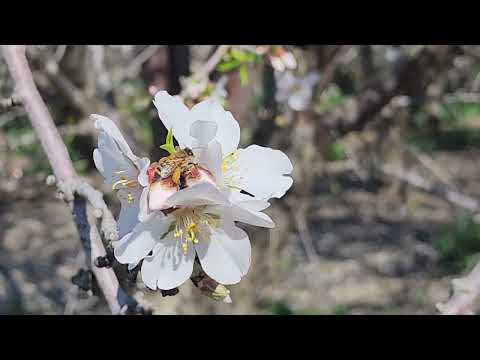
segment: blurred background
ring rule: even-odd
[[[241,148],[253,143],[286,151],[294,165],[294,185],[283,199],[273,199],[267,212],[278,225],[272,230],[246,228],[253,245],[252,269],[240,284],[231,287],[233,304],[223,304],[205,297],[189,282],[182,285],[177,296],[165,297],[144,287],[140,282],[130,290],[139,301],[149,305],[159,314],[435,314],[435,303],[448,300],[451,280],[467,271],[479,260],[480,246],[480,116],[480,46],[370,45],[247,45],[243,46],[183,45],[51,45],[26,47],[36,83],[55,120],[78,172],[103,193],[116,216],[120,205],[95,168],[92,157],[97,135],[88,114],[104,114],[117,122],[135,153],[155,160],[165,155],[159,147],[167,135],[152,103],[152,94],[161,89],[181,95],[190,106],[210,95],[219,98],[242,126]],[[51,169],[22,106],[0,109],[0,314],[94,314],[109,313],[104,301],[74,286],[71,280],[79,271],[81,244],[67,205],[55,197],[55,189],[45,184]],[[5,63],[0,57],[0,98],[9,98],[15,89]]]

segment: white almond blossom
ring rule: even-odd
[[[142,260],[141,277],[146,286],[154,290],[158,289],[167,290],[177,287],[190,278],[192,274],[194,261],[196,256],[206,274],[221,284],[236,284],[248,271],[251,260],[251,246],[247,233],[235,225],[235,221],[266,227],[273,227],[274,223],[262,210],[270,205],[267,201],[253,200],[249,197],[237,199],[238,204],[232,204],[226,192],[222,192],[214,184],[202,182],[178,191],[168,198],[167,202],[171,210],[166,215],[161,211],[153,211],[128,234],[114,244],[114,253],[117,260],[125,264],[136,264]]]
[[[311,72],[302,78],[297,78],[292,71],[278,72],[276,70],[275,75],[277,90],[275,95],[277,103],[288,105],[293,111],[302,111],[308,108],[312,100],[313,94],[313,89],[320,79],[320,75],[316,72]]]
[[[133,229],[139,221],[138,217],[140,204],[140,200],[144,187],[148,185],[146,173],[151,161],[147,158],[140,158],[134,155],[121,133],[112,120],[100,115],[93,114],[91,117],[95,122],[95,127],[100,130],[98,138],[98,147],[94,150],[93,157],[95,165],[104,178],[107,184],[114,190],[121,203],[121,210],[117,221],[119,237],[122,237]]]
[[[268,200],[273,197],[281,198],[294,182],[289,175],[293,169],[291,162],[283,152],[256,145],[251,145],[244,149],[237,149],[240,141],[240,129],[239,125],[230,112],[224,110],[218,102],[213,99],[209,99],[197,104],[190,109],[178,98],[170,96],[166,91],[160,91],[155,96],[154,103],[157,109],[161,120],[166,127],[173,130],[173,134],[181,147],[192,149],[200,164],[208,169],[219,187],[237,191],[243,190],[258,199]]]
[[[223,285],[236,284],[248,271],[251,259],[251,245],[247,234],[234,223],[238,222],[269,228],[274,227],[273,221],[262,211],[271,205],[266,201],[272,197],[282,197],[292,184],[291,176],[292,164],[286,155],[281,151],[255,145],[242,149],[237,149],[240,138],[240,128],[233,116],[214,99],[206,100],[189,109],[179,100],[162,91],[156,94],[154,103],[165,126],[170,130],[165,146],[161,146],[171,154],[151,164],[148,159],[140,159],[133,154],[120,132],[110,120],[97,114],[93,116],[100,131],[98,145],[94,153],[95,164],[122,202],[122,209],[118,220],[121,239],[114,243],[114,254],[117,260],[131,269],[141,263],[141,277],[146,286],[152,289],[168,290],[177,287],[191,277],[195,258],[199,261],[203,270],[210,278]],[[173,135],[180,146],[173,147]]]

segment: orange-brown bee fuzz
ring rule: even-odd
[[[182,168],[180,167],[176,167],[171,177],[173,182],[177,185],[179,185],[180,181],[180,178],[182,174]]]

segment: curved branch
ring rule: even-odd
[[[101,229],[105,238],[109,241],[117,239],[116,224],[103,199],[102,194],[89,185],[78,178],[65,145],[61,138],[48,109],[38,91],[25,55],[25,46],[13,45],[2,45],[1,49],[9,70],[15,83],[17,91],[51,165],[56,178],[58,179],[57,186],[60,193],[71,209],[89,265],[106,300],[110,309],[113,314],[127,313],[145,313],[144,309],[138,306],[137,302],[126,294],[120,286],[118,279],[112,268],[99,268],[94,265],[95,258],[106,256],[106,250],[97,226],[97,219],[102,218]]]

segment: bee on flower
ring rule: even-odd
[[[152,289],[168,290],[177,287],[196,274],[193,266],[198,263],[205,275],[222,285],[236,284],[247,274],[251,261],[251,245],[247,233],[236,225],[237,222],[269,228],[275,227],[272,219],[262,211],[269,207],[268,199],[283,196],[293,182],[290,176],[292,165],[287,156],[281,151],[255,145],[242,149],[237,149],[240,138],[240,127],[230,112],[226,111],[216,99],[204,100],[189,109],[179,98],[171,96],[163,90],[155,95],[154,102],[161,120],[169,131],[166,142],[162,147],[170,154],[152,163],[146,160],[139,163],[115,126],[103,118],[95,164],[108,182],[130,192],[136,206],[136,222],[133,227],[120,224],[124,219],[119,216],[119,228],[131,228],[120,240],[114,243],[114,255],[119,262],[134,267],[141,262],[141,277],[146,286]],[[117,174],[115,169],[130,164],[126,172]],[[226,296],[229,292],[218,286],[216,291]],[[113,144],[104,145],[104,138]],[[174,137],[179,146],[174,146]]]

